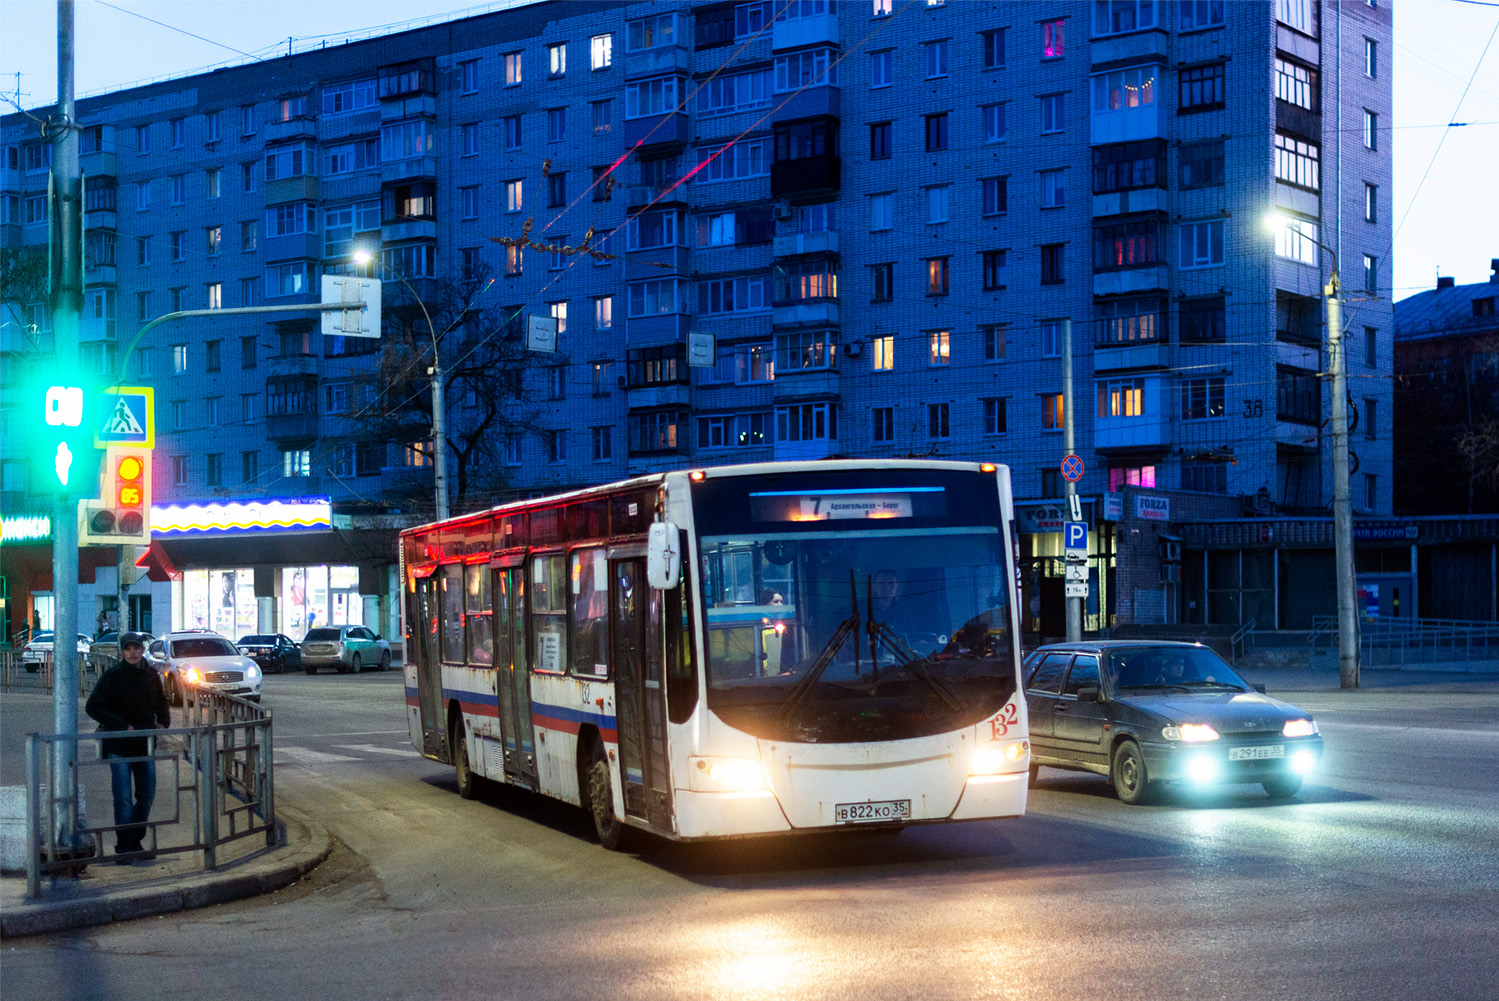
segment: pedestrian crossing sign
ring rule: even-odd
[[[152,387],[113,387],[99,393],[97,404],[98,425],[96,429],[95,442],[96,447],[125,444],[154,448],[154,391]]]

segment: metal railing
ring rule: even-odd
[[[1256,619],[1252,619],[1242,625],[1231,635],[1230,642],[1231,659],[1235,664],[1243,656],[1247,648],[1253,644],[1253,638],[1257,623]]]
[[[50,652],[42,653],[39,660],[28,660],[21,649],[0,651],[0,691],[49,691],[53,688],[54,670],[54,655]],[[80,695],[89,694],[103,672],[116,660],[112,655],[79,652],[78,691]]]
[[[28,735],[26,749],[27,897],[39,897],[42,876],[73,871],[105,855],[105,835],[120,826],[90,819],[85,803],[99,803],[113,821],[109,761],[149,762],[158,774],[158,794],[146,823],[146,846],[134,857],[201,852],[204,869],[216,869],[218,848],[239,839],[263,833],[267,847],[277,845],[278,829],[275,816],[272,723],[270,711],[237,696],[199,691],[185,703],[185,726],[145,731]],[[150,738],[149,753],[140,757],[104,759],[99,750],[99,741],[129,736]],[[64,779],[56,782],[60,761],[69,761]],[[70,762],[64,752],[70,744],[73,753]]]
[[[1359,619],[1360,659],[1364,667],[1401,667],[1417,665],[1466,664],[1481,661],[1499,661],[1499,622],[1380,617]],[[1314,616],[1309,641],[1314,654],[1323,646],[1337,647],[1337,616]]]

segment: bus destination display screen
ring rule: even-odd
[[[906,519],[914,517],[941,517],[946,514],[945,491],[940,487],[913,487],[899,490],[858,489],[800,490],[749,492],[750,519],[759,523],[809,522],[839,520]]]

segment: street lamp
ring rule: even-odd
[[[444,520],[449,516],[446,470],[445,413],[443,380],[437,336],[429,313],[420,296],[405,278],[382,264],[382,271],[388,271],[404,287],[421,308],[428,327],[433,349],[433,358],[429,373],[431,380],[434,471],[436,520]],[[352,255],[352,260],[359,265],[369,264],[375,260],[374,255],[364,250],[357,250]]]
[[[1332,269],[1324,291],[1328,331],[1328,367],[1332,379],[1333,503],[1340,688],[1357,689],[1360,683],[1359,643],[1355,601],[1355,576],[1350,487],[1350,461],[1348,436],[1346,343],[1341,325],[1340,280],[1336,251],[1310,236],[1299,227],[1292,228],[1291,217],[1272,212],[1265,217],[1266,227],[1279,238],[1306,240],[1328,253],[1332,260]]]

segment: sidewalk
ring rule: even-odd
[[[0,938],[33,935],[191,909],[276,890],[296,881],[326,858],[330,849],[329,835],[319,824],[284,808],[278,814],[278,845],[268,848],[264,833],[249,835],[219,847],[215,870],[204,869],[202,851],[158,855],[157,859],[117,867],[110,856],[92,860],[78,876],[43,877],[39,899],[27,900],[25,873],[0,874]],[[13,692],[0,695],[0,785],[21,787],[25,785],[24,751],[27,734],[52,732],[52,701],[49,693]],[[159,781],[153,816],[170,811],[171,783]],[[85,805],[89,811],[112,810],[107,796],[94,793]],[[80,706],[80,729],[87,732],[95,728]],[[161,828],[161,845],[172,845],[172,827]],[[113,850],[113,835],[105,835],[105,851]]]
[[[1463,665],[1457,664],[1449,671],[1422,671],[1362,668],[1359,691],[1383,691],[1398,690],[1409,693],[1429,693],[1463,691],[1499,693],[1499,674],[1467,671]],[[1341,690],[1337,664],[1335,659],[1329,667],[1246,667],[1238,671],[1246,681],[1265,685],[1269,694]]]

